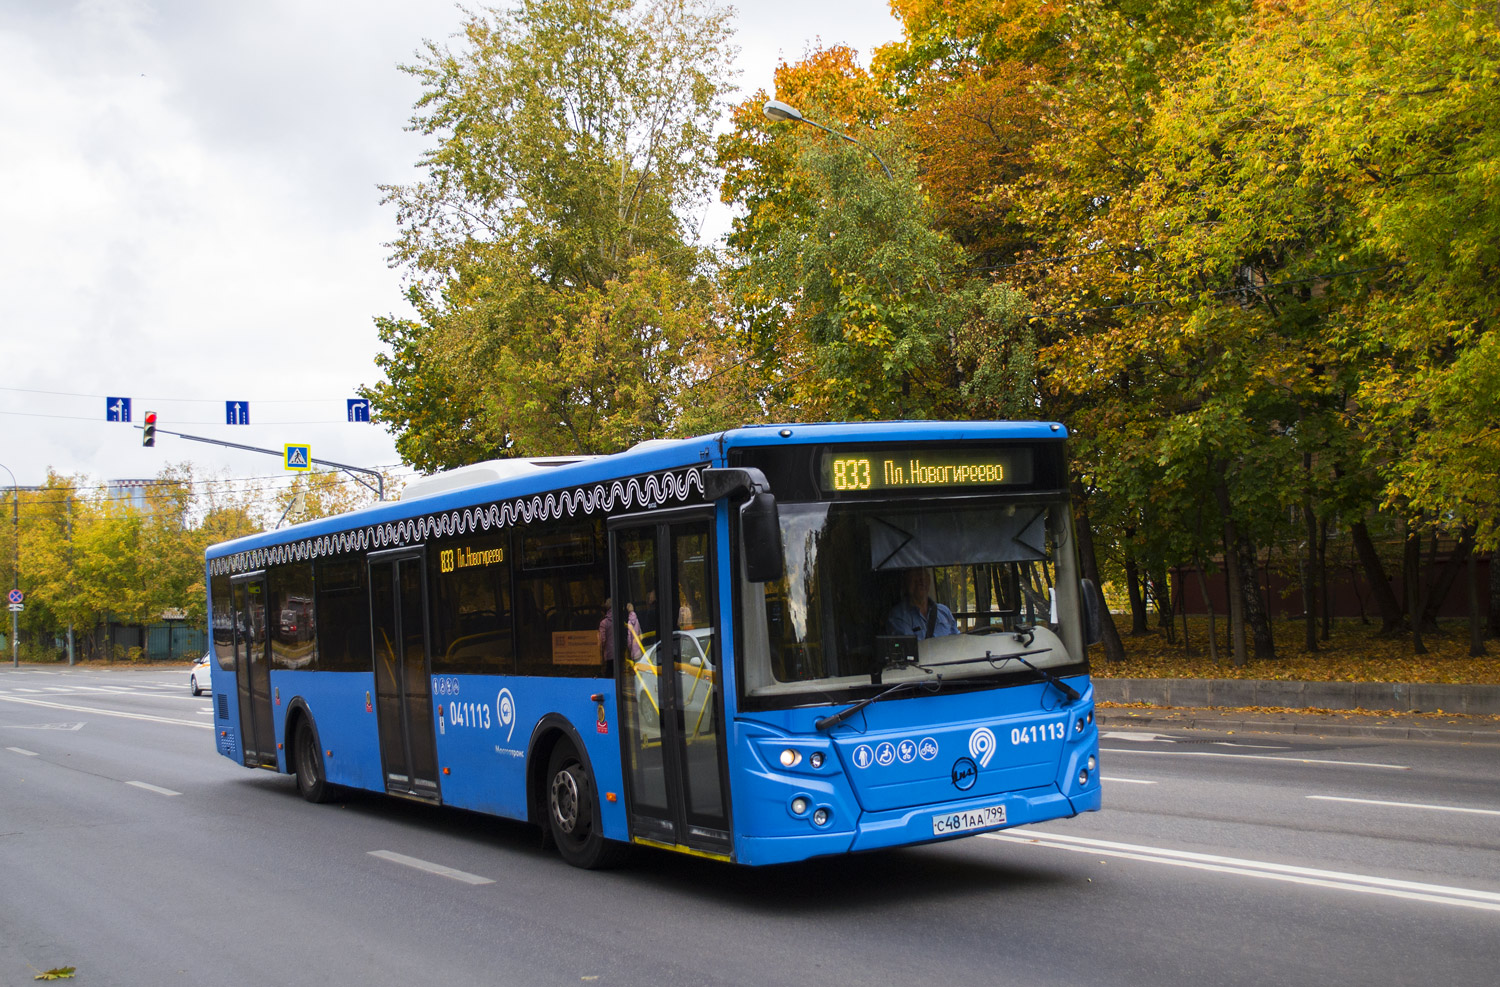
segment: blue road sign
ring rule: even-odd
[[[364,399],[347,399],[348,422],[370,422],[368,402]]]
[[[286,444],[284,448],[284,469],[291,470],[310,470],[311,466],[310,445]]]
[[[250,411],[248,402],[238,401],[225,401],[226,425],[250,425]]]
[[[127,397],[112,397],[106,397],[106,420],[114,422],[131,422],[131,399]]]

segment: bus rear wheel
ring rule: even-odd
[[[327,781],[318,740],[310,716],[300,717],[295,732],[295,769],[298,789],[303,798],[310,803],[323,803],[329,800],[332,794],[332,787]]]
[[[614,866],[622,861],[627,849],[625,845],[604,838],[596,788],[592,776],[570,740],[558,740],[549,758],[545,797],[549,831],[561,857],[572,866],[588,869],[600,869]]]

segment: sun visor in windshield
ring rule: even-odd
[[[871,562],[875,571],[979,562],[1010,562],[1041,561],[1046,558],[1044,509],[1027,507],[1010,510],[941,511],[917,514],[881,514],[870,518]]]

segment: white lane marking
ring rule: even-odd
[[[1289,751],[1291,748],[1284,745],[1261,745],[1232,742],[1222,741],[1224,742],[1213,742],[1213,746],[1225,746],[1234,748],[1251,749],[1265,749]]]
[[[1158,784],[1152,780],[1143,780],[1119,777],[1111,775],[1102,775],[1103,781],[1113,784],[1118,783],[1150,785]]]
[[[26,688],[17,686],[16,691],[22,693],[34,694],[43,692],[43,690]]]
[[[1167,735],[1147,732],[1106,731],[1101,734],[1101,739],[1111,739],[1135,742],[1155,742],[1178,743],[1177,739]]]
[[[1397,807],[1500,816],[1500,810],[1389,801],[1356,798],[1315,795],[1309,795],[1309,799],[1362,804],[1393,807]]]
[[[129,781],[125,784],[145,790],[167,796],[177,796],[182,794],[182,793],[162,787],[139,781]]]
[[[39,753],[17,747],[7,747],[6,749],[21,755],[33,757],[39,756]]]
[[[481,885],[495,882],[491,879],[483,877],[427,861],[403,855],[392,851],[369,851],[369,855],[399,864],[442,876],[473,885]]]
[[[196,727],[206,729],[213,729],[213,725],[171,718],[97,708],[77,706],[53,702],[0,695],[0,700],[43,707],[147,721]]]
[[[1096,855],[1100,855],[1298,884],[1500,912],[1500,893],[1423,883],[1200,853],[1048,833],[1024,828],[980,834],[984,838]]]
[[[86,725],[82,722],[66,723],[28,724],[19,724],[7,725],[4,729],[21,730],[69,731],[75,732],[80,730]]]
[[[1362,762],[1275,756],[1268,755],[1235,754],[1220,752],[1158,751],[1101,748],[1102,752],[1144,755],[1185,756],[1226,758],[1240,760],[1256,760],[1271,761],[1294,764],[1307,764],[1363,767],[1396,770],[1410,770],[1409,766],[1380,763]]]

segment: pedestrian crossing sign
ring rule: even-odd
[[[311,464],[310,445],[286,444],[284,448],[284,469],[291,470],[310,470]]]

